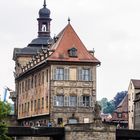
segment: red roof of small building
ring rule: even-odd
[[[55,51],[49,56],[50,57],[46,60],[57,61],[64,61],[81,62],[91,62],[96,64],[100,64],[100,61],[97,59],[91,54],[90,54],[78,36],[74,30],[70,23],[58,34],[58,40],[52,45],[51,50]],[[70,48],[75,48],[77,51],[77,57],[70,57],[68,53],[68,50],[72,49]]]
[[[114,112],[112,116],[112,121],[128,121],[128,93],[121,102],[117,107],[117,108]],[[122,117],[117,116],[119,115],[117,114],[122,113]]]

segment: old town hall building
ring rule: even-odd
[[[74,30],[70,22],[69,18],[68,23],[64,29],[56,36],[51,39],[50,32],[50,24],[51,20],[50,15],[50,10],[46,6],[46,1],[44,0],[43,8],[39,10],[38,27],[38,37],[30,42],[27,47],[21,48],[14,48],[13,55],[13,59],[15,62],[15,77],[16,99],[16,111],[18,122],[22,125],[47,125],[50,121],[52,125],[57,126],[62,123],[64,124],[69,123],[86,123],[93,122],[94,110],[93,108],[96,101],[96,68],[100,65],[100,61],[94,57],[94,51],[88,51]]]

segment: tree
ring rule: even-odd
[[[117,109],[117,107],[121,102],[123,100],[127,93],[127,91],[120,91],[122,92],[118,92],[114,98],[115,109],[116,107]]]
[[[10,114],[11,108],[9,103],[0,101],[0,140],[11,140],[11,138],[6,135],[6,134],[8,130],[7,131],[7,126],[6,122],[7,116],[8,115]]]
[[[99,100],[99,103],[102,109],[102,112],[106,114],[107,113],[108,113],[112,114],[115,108],[114,101],[113,100],[109,101],[108,100],[107,98],[102,98],[100,102]]]
[[[107,98],[103,98],[99,101],[98,102],[101,107],[101,108],[102,113],[104,109],[107,105],[108,99]]]
[[[112,114],[114,112],[115,106],[113,101],[110,101],[106,103],[108,104],[103,108],[103,113],[106,113],[104,114],[108,113]]]
[[[123,100],[127,93],[127,91],[120,91],[122,92],[118,92],[114,98],[113,99],[113,100],[108,101],[108,99],[107,98],[103,98],[99,101],[98,101],[102,109],[103,114],[104,113],[108,113],[112,114],[117,107],[121,102]]]

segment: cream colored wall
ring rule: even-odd
[[[140,91],[140,90],[135,89],[133,84],[131,80],[128,88],[128,125],[129,129],[134,129],[134,104],[135,94]]]
[[[79,118],[79,122],[82,123],[84,123],[84,118],[89,118],[89,122],[93,122],[93,110],[91,107],[83,108],[77,106],[76,108],[68,107],[59,107],[59,109],[54,107],[53,104],[53,98],[54,94],[55,96],[59,94],[60,93],[64,93],[64,96],[76,95],[77,97],[80,96],[85,95],[92,96],[93,100],[93,105],[96,101],[96,66],[78,66],[73,65],[69,66],[65,65],[52,65],[51,68],[51,80],[52,78],[51,87],[51,108],[53,111],[54,112],[51,118],[53,117],[54,123],[57,124],[57,118],[63,118],[64,124],[67,123],[69,117],[71,117],[74,111],[75,116]],[[53,80],[53,72],[57,67],[61,67],[68,68],[70,73],[69,74],[69,80],[63,80],[61,81]],[[92,77],[93,77],[92,81],[78,81],[77,78],[77,71],[79,67],[90,68],[92,69]],[[59,117],[58,115],[59,113]],[[58,113],[55,113],[56,112]]]

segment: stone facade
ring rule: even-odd
[[[114,126],[100,125],[99,126],[95,123],[91,123],[93,124],[87,124],[71,125],[67,125],[65,128],[66,131],[65,140],[102,140],[100,139],[109,140],[115,140],[115,128]]]

